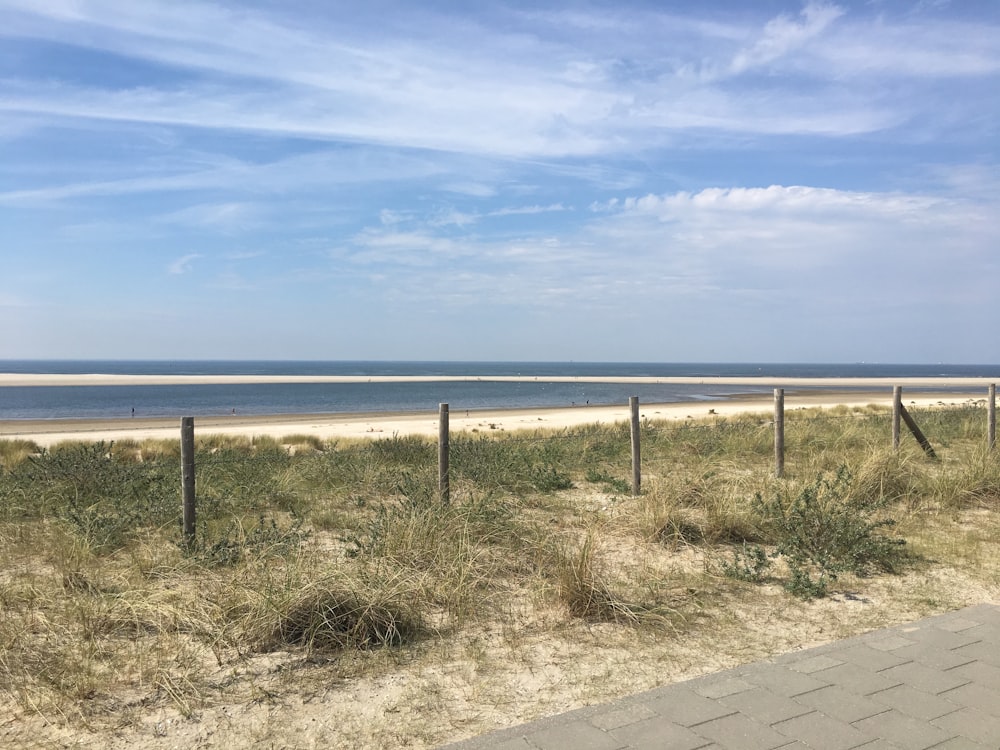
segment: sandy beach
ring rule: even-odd
[[[436,436],[439,428],[437,411],[341,414],[246,415],[195,417],[195,428],[198,435],[217,434],[281,437],[291,435],[311,435],[322,439],[345,438],[374,438],[413,434]],[[907,406],[959,405],[986,397],[989,380],[976,378],[942,379],[789,379],[767,382],[767,386],[786,387],[785,410],[874,405],[892,406],[892,385],[941,389],[903,395]],[[179,418],[128,418],[105,420],[0,420],[0,439],[28,439],[46,447],[64,441],[107,441],[129,439],[170,439],[179,438]],[[605,406],[579,406],[530,409],[476,410],[451,410],[448,420],[451,431],[486,432],[569,428],[585,424],[618,422],[630,419],[628,404]],[[684,421],[759,412],[767,415],[774,409],[771,394],[710,401],[640,404],[641,417],[652,420]],[[54,377],[80,386],[80,379],[101,378],[115,384],[133,383],[137,379],[144,383],[187,382],[300,382],[296,380],[249,377],[117,376],[0,376],[0,385],[48,385]],[[670,382],[746,385],[748,379],[674,379]],[[667,382],[667,379],[623,378],[613,382]],[[794,386],[806,385],[824,390],[795,391]],[[845,387],[866,388],[862,390],[838,390]],[[608,382],[607,377],[588,380]],[[309,382],[323,382],[309,377]]]

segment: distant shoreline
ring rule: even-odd
[[[481,375],[237,375],[223,374],[201,375],[139,374],[0,373],[0,387],[167,385],[299,384],[310,383],[412,383],[427,382],[594,383],[690,385],[742,385],[788,387],[870,388],[899,386],[942,389],[987,387],[991,383],[996,383],[1000,377],[801,377],[749,376],[649,376]]]

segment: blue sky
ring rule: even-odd
[[[191,358],[501,360],[1000,362],[1000,3],[993,0],[829,2],[392,2],[205,2],[193,0],[0,0],[0,358]]]

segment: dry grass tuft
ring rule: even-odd
[[[304,593],[281,613],[276,624],[258,643],[258,648],[266,652],[296,646],[304,646],[310,650],[333,651],[349,648],[366,649],[400,646],[413,641],[422,629],[422,622],[400,602],[373,601],[354,592],[319,587]]]

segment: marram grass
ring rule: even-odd
[[[908,436],[900,452],[889,450],[889,413],[875,409],[802,410],[786,414],[786,477],[774,479],[770,425],[763,416],[686,423],[643,422],[643,494],[630,496],[629,431],[623,424],[551,432],[483,433],[452,438],[452,503],[443,506],[436,497],[436,445],[423,438],[395,436],[372,441],[321,441],[301,435],[282,440],[214,437],[197,441],[199,531],[195,545],[181,544],[179,454],[176,441],[126,441],[104,445],[61,445],[49,451],[26,441],[0,441],[0,695],[20,717],[43,717],[49,727],[106,732],[141,726],[145,717],[168,710],[189,718],[220,703],[249,705],[265,692],[297,689],[273,676],[310,665],[325,682],[385,676],[409,663],[438,668],[459,653],[477,653],[480,665],[532,659],[542,637],[572,649],[596,631],[637,649],[652,632],[665,649],[703,639],[721,643],[746,599],[809,616],[798,596],[883,596],[910,564],[998,590],[1000,574],[992,533],[1000,524],[1000,456],[985,450],[985,409],[968,407],[914,412],[941,457],[930,462]],[[906,611],[948,606],[949,592],[927,575],[918,595],[911,585]],[[805,544],[811,522],[827,530],[826,548]],[[873,514],[859,526],[842,513],[845,507]],[[870,555],[907,550],[892,566]],[[482,694],[504,694],[499,682]]]

